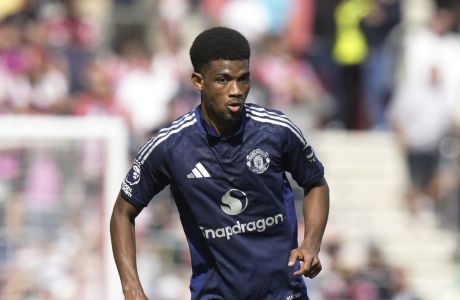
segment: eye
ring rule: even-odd
[[[249,74],[245,74],[239,78],[238,79],[239,82],[244,83],[249,83],[250,77],[250,75]]]
[[[227,78],[223,77],[218,77],[217,79],[216,77],[216,82],[220,84],[226,84],[228,82]]]
[[[240,82],[244,83],[248,83],[250,80],[250,76],[248,75],[246,76],[244,76],[239,79]]]

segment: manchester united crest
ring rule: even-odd
[[[252,151],[251,151],[249,155],[247,155],[247,165],[249,169],[253,172],[257,174],[261,174],[267,170],[269,166],[270,162],[270,159],[268,153],[260,149],[256,149]]]

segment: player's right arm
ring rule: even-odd
[[[123,292],[125,300],[143,300],[148,299],[145,295],[142,288],[137,271],[136,260],[135,224],[135,219],[143,208],[135,206],[126,200],[119,194],[115,203],[112,214],[110,224],[110,232],[112,244],[112,248],[116,264],[120,278]]]
[[[168,162],[169,146],[167,138],[169,137],[170,130],[162,130],[158,135],[153,137],[142,146],[121,186],[120,192],[115,203],[111,217],[110,228],[110,232],[114,257],[120,278],[123,292],[126,300],[143,300],[148,299],[143,291],[137,270],[136,257],[135,220],[144,207],[146,207],[156,194],[169,184],[171,180],[169,172]]]

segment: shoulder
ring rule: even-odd
[[[300,129],[282,112],[278,110],[266,108],[256,104],[249,103],[245,105],[246,113],[246,117],[252,121],[253,125],[258,127],[269,132],[282,135],[293,134],[299,138],[299,139],[304,140],[303,135]]]
[[[190,130],[196,130],[196,126],[193,126],[197,121],[194,111],[192,111],[180,117],[174,121],[163,127],[158,130],[156,134],[151,137],[141,148],[138,153],[137,159],[142,163],[151,156],[151,153],[154,152],[158,154],[166,154],[176,143],[181,141],[183,136],[190,134]]]
[[[245,104],[246,113],[246,117],[253,120],[255,123],[264,124],[270,127],[277,127],[282,126],[287,123],[292,123],[285,114],[278,110],[270,109],[256,104],[250,103]]]

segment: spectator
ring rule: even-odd
[[[284,35],[282,36],[267,36],[261,48],[265,52],[260,54],[260,59],[255,61],[255,66],[253,67],[255,71],[255,79],[266,92],[268,97],[267,101],[269,106],[284,110],[302,128],[319,128],[327,117],[331,114],[332,109],[332,102],[329,96],[322,86],[312,67],[307,61],[297,58],[290,50],[288,36]],[[281,78],[288,78],[291,80],[278,80]]]
[[[66,103],[68,92],[68,83],[66,75],[56,62],[40,47],[32,45],[23,45],[18,52],[18,62],[21,66],[15,71],[6,73],[6,83],[4,96],[9,104],[10,111],[20,113],[36,113],[59,114],[65,112],[67,103]]]
[[[114,88],[110,79],[109,75],[105,69],[102,62],[94,61],[85,66],[85,91],[77,95],[73,101],[73,114],[80,116],[117,116],[123,119],[128,127],[130,125],[130,120],[128,114],[114,98]]]
[[[110,78],[101,62],[97,61],[93,61],[85,67],[85,73],[84,92],[77,94],[72,100],[73,106],[72,111],[75,116],[97,116],[102,117],[106,116],[119,117],[125,122],[126,126],[131,127],[131,121],[128,113],[116,100],[114,96],[114,90]],[[86,186],[88,191],[98,190],[94,188],[95,182],[99,182],[102,176],[102,171],[104,168],[104,156],[105,152],[99,141],[89,141],[84,144],[80,167],[85,177]],[[100,197],[99,192],[91,197]],[[92,194],[90,191],[88,194]]]
[[[85,64],[89,62],[97,44],[100,40],[99,32],[100,32],[99,26],[87,18],[82,13],[79,1],[74,0],[67,1],[51,1],[41,7],[41,17],[46,30],[48,46],[55,52],[64,56],[68,65],[69,79],[69,88],[71,92],[79,92],[83,87],[83,74]]]
[[[387,128],[386,117],[385,118],[386,105],[392,89],[392,76],[394,67],[395,53],[392,53],[387,45],[389,35],[400,22],[400,0],[373,0],[369,13],[363,20],[361,25],[367,41],[368,47],[368,56],[363,66],[363,81],[364,101],[366,112],[370,127],[376,129],[383,129]]]
[[[138,136],[133,136],[134,143],[138,143],[146,137],[148,133],[168,121],[169,111],[169,103],[176,92],[178,87],[173,77],[160,73],[156,65],[151,63],[153,58],[150,52],[140,42],[132,41],[134,43],[130,49],[128,54],[131,58],[131,66],[129,72],[121,78],[115,93],[116,98],[124,109],[128,111],[133,127],[133,131]]]
[[[460,79],[460,38],[451,31],[455,22],[453,12],[445,9],[438,9],[434,15],[428,28],[412,33],[408,36],[404,49],[404,62],[402,68],[403,75],[396,89],[391,105],[389,113],[391,123],[401,145],[405,152],[410,178],[406,199],[410,211],[415,214],[419,212],[422,207],[430,209],[439,199],[438,181],[439,147],[441,141],[446,135],[453,124],[453,112],[455,103],[460,95],[459,85]]]
[[[390,299],[392,295],[391,284],[392,277],[391,268],[385,260],[381,249],[375,244],[370,244],[367,250],[367,264],[363,270],[363,274],[367,279],[373,285],[377,299]]]
[[[368,52],[368,45],[360,26],[361,21],[366,17],[369,12],[369,1],[361,0],[341,0],[335,9],[336,35],[335,43],[332,52],[334,59],[338,66],[337,88],[335,96],[338,103],[338,120],[340,125],[347,129],[365,129],[367,126],[367,120],[364,111],[362,96],[362,64],[366,60]]]
[[[350,270],[344,264],[341,258],[341,251],[343,247],[342,241],[340,239],[337,235],[332,235],[326,239],[324,248],[327,259],[325,261],[325,271],[323,275],[318,277],[321,281],[321,296],[326,300],[334,300],[349,299],[350,295],[349,284],[348,280],[351,274]]]

